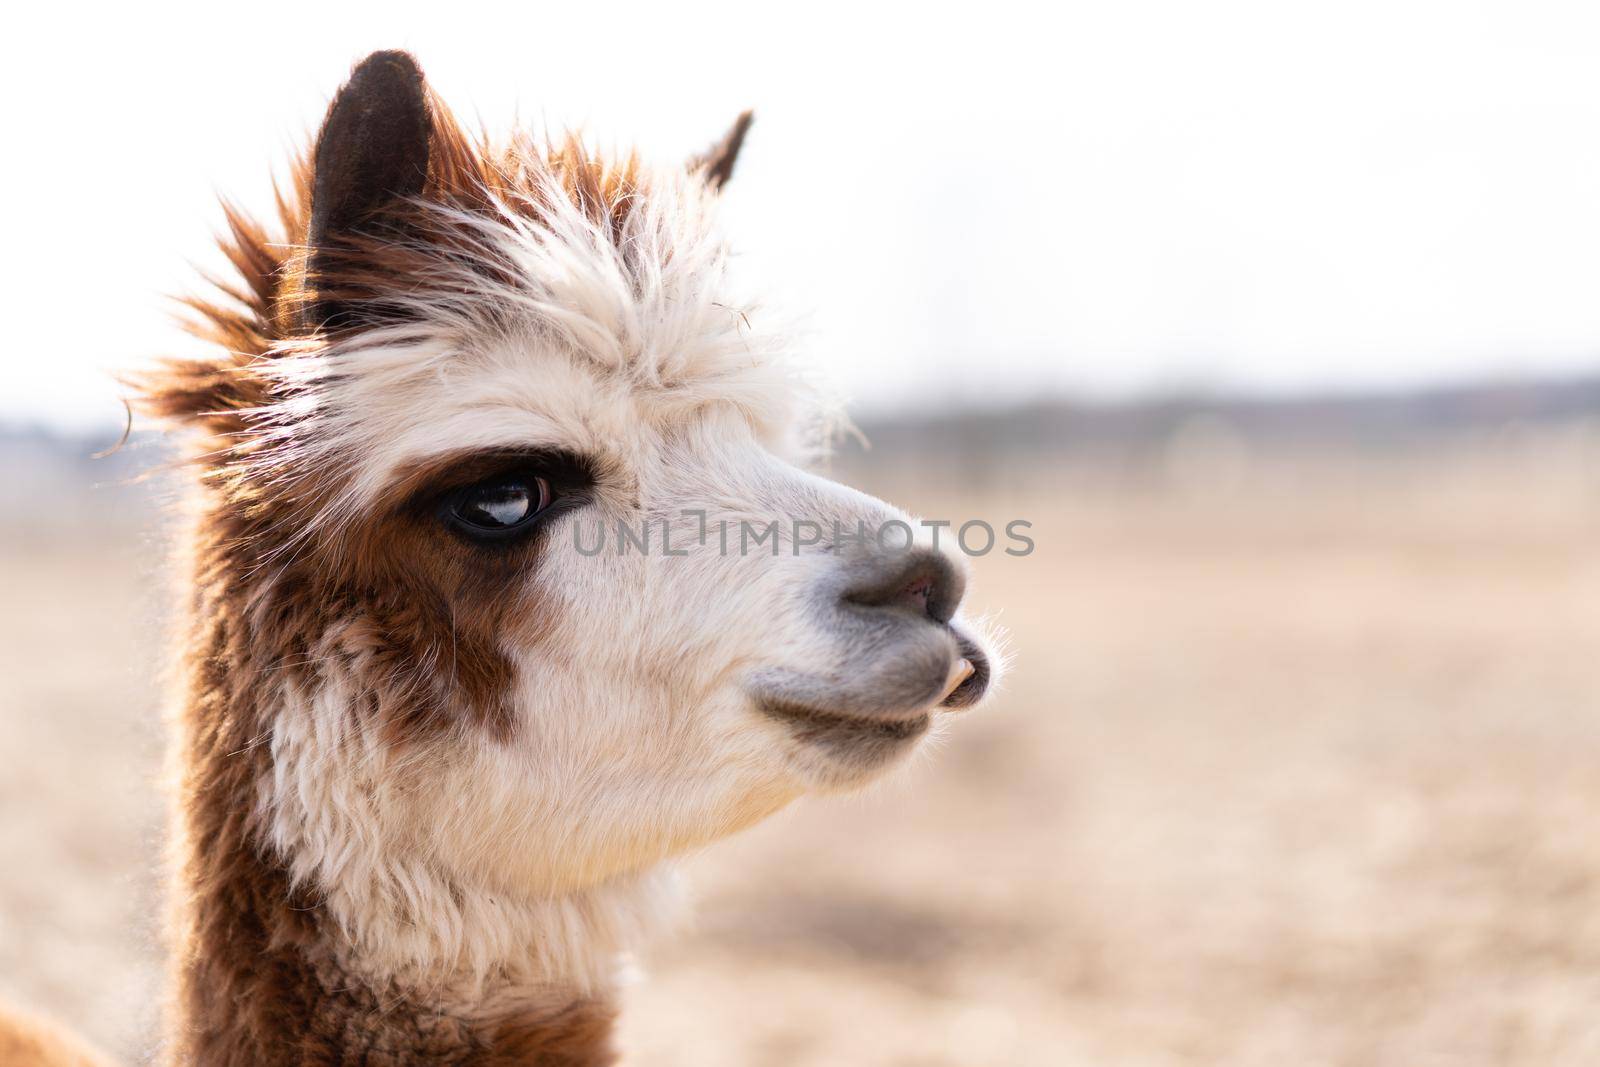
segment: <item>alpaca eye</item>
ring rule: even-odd
[[[491,538],[512,534],[527,525],[552,503],[553,496],[547,479],[531,476],[508,476],[473,486],[460,493],[450,503],[447,514],[453,525],[469,535]]]

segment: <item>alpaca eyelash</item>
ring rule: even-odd
[[[547,480],[554,494],[563,497],[585,492],[595,484],[592,462],[578,452],[560,449],[515,450],[498,449],[456,456],[435,465],[436,473],[428,477],[408,480],[422,486],[403,495],[402,510],[424,513],[434,511],[451,497],[497,480],[515,477],[537,477]]]
[[[464,541],[483,548],[505,548],[535,535],[546,519],[587,503],[594,480],[590,462],[575,452],[545,449],[531,452],[498,450],[455,460],[449,464],[449,474],[412,496],[409,510],[429,522],[439,524]],[[486,494],[500,488],[522,488],[531,499],[527,516],[499,527],[472,522],[466,513],[475,494]]]

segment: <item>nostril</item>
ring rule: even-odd
[[[933,577],[925,576],[915,579],[905,587],[899,598],[901,602],[919,614],[929,614],[929,605],[935,591]]]
[[[844,603],[867,607],[903,609],[942,624],[949,621],[961,599],[964,584],[961,575],[943,554],[927,551],[914,552],[872,561],[870,573],[864,574],[843,593]]]

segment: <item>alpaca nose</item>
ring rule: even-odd
[[[947,624],[956,611],[964,592],[965,577],[945,554],[928,548],[879,556],[863,562],[862,570],[842,592],[841,601],[848,605],[908,613],[929,619],[941,625]]]

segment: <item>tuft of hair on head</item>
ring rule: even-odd
[[[221,350],[209,357],[161,360],[147,370],[123,377],[141,411],[164,421],[195,426],[235,443],[248,428],[248,418],[272,403],[273,378],[268,362],[292,348],[292,338],[353,325],[354,316],[343,300],[352,294],[335,279],[372,238],[398,237],[401,226],[392,209],[426,192],[436,109],[416,59],[403,51],[378,51],[359,62],[332,101],[311,152],[292,168],[291,195],[278,188],[276,197],[281,233],[273,233],[229,201],[222,204],[228,232],[218,238],[224,255],[239,274],[238,283],[207,277],[221,298],[183,297],[179,301],[192,315],[181,320],[186,331]]]
[[[298,159],[277,195],[277,226],[264,225],[224,201],[225,230],[218,242],[237,275],[231,279],[208,278],[213,294],[183,298],[188,332],[215,346],[208,356],[163,360],[125,379],[138,411],[164,422],[199,429],[205,463],[219,468],[269,446],[305,406],[306,374],[336,375],[342,351],[364,331],[411,324],[427,308],[460,308],[485,291],[511,292],[521,282],[503,256],[506,235],[559,243],[589,226],[609,258],[644,277],[682,250],[632,232],[651,222],[651,198],[693,198],[695,184],[715,195],[730,178],[753,117],[744,111],[715,146],[687,161],[688,186],[678,187],[670,174],[647,172],[632,153],[615,159],[594,154],[574,135],[547,143],[519,130],[501,142],[466,132],[433,91],[413,55],[389,49],[361,59],[332,100],[310,151]]]

